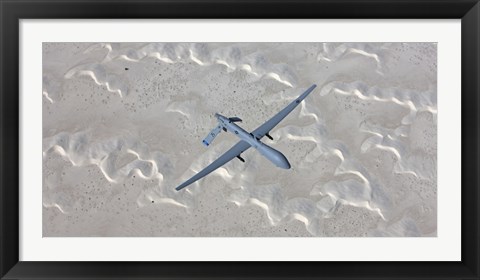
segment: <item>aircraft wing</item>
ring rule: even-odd
[[[241,140],[216,160],[209,165],[205,168],[196,174],[194,176],[177,187],[176,186],[176,190],[178,191],[200,179],[222,166],[231,160],[236,157],[249,148],[250,148],[250,144],[242,140]]]
[[[266,135],[268,133],[293,110],[297,107],[298,104],[302,101],[315,89],[316,85],[314,84],[309,88],[302,94],[274,116],[252,132],[253,135],[260,139]]]

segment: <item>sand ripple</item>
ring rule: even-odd
[[[184,62],[188,59],[202,66],[209,66],[217,64],[225,65],[230,72],[240,69],[245,71],[253,75],[259,79],[273,79],[287,86],[292,87],[296,84],[296,76],[287,64],[276,64],[269,62],[260,52],[242,53],[241,49],[235,46],[221,47],[213,49],[206,44],[198,43],[152,43],[140,45],[135,45],[130,47],[113,43],[101,43],[93,45],[86,50],[86,53],[94,51],[102,48],[108,51],[101,63],[87,63],[75,66],[66,72],[65,78],[69,79],[75,76],[87,76],[91,78],[99,85],[103,85],[107,87],[109,91],[118,93],[121,97],[127,95],[129,89],[128,84],[123,77],[117,75],[108,69],[109,63],[116,60],[121,59],[133,62],[137,62],[148,57],[153,57],[164,63],[175,63]]]

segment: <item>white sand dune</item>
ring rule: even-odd
[[[43,173],[44,236],[429,236],[436,235],[436,44],[410,43],[104,43],[44,43],[43,51]],[[319,88],[270,133],[275,141],[264,140],[286,155],[292,166],[292,170],[279,170],[252,149],[244,153],[245,163],[234,160],[181,192],[173,190],[177,185],[202,169],[238,141],[233,135],[221,134],[207,150],[200,142],[215,124],[213,113],[241,117],[245,130],[253,130],[282,108],[314,82]],[[151,226],[141,227],[146,221]]]

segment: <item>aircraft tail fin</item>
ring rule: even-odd
[[[219,125],[213,129],[202,142],[203,142],[204,145],[208,147],[210,144],[219,133],[220,133],[222,129],[223,128]]]
[[[238,117],[230,117],[229,120],[231,122],[242,122],[242,120]]]

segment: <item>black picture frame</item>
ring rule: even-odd
[[[57,0],[0,0],[1,33],[0,49],[1,60],[0,77],[1,90],[0,99],[0,183],[1,218],[0,225],[0,275],[1,279],[96,279],[100,278],[117,279],[139,278],[164,279],[226,278],[245,279],[404,279],[479,279],[479,193],[478,189],[479,129],[479,48],[480,6],[477,0],[310,0],[243,0],[144,0],[140,1],[128,0],[77,0],[73,1]],[[55,19],[59,18],[113,19],[120,18],[265,18],[367,18],[378,19],[382,18],[431,19],[442,18],[461,19],[461,88],[462,124],[461,145],[462,179],[461,261],[457,262],[120,262],[37,262],[19,261],[19,19]]]

